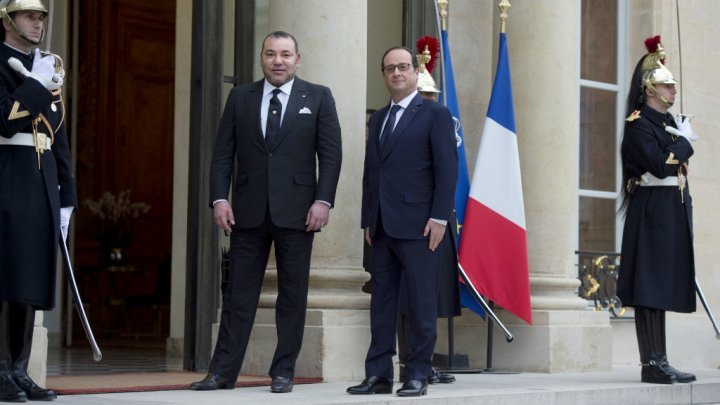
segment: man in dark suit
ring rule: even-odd
[[[461,315],[457,269],[458,264],[456,244],[457,236],[457,221],[454,211],[448,222],[446,235],[439,245],[438,250],[442,256],[438,273],[437,283],[438,295],[437,300],[438,304],[437,317],[442,318],[449,318]],[[416,57],[419,63],[419,70],[417,86],[419,93],[423,98],[434,101],[438,101],[440,90],[438,89],[427,65],[431,58],[429,54],[419,53]],[[409,353],[409,345],[406,334],[406,320],[407,306],[406,301],[401,294],[400,305],[400,313],[398,323],[398,357],[400,365],[400,378],[404,379],[405,374],[404,363]],[[440,372],[434,368],[428,380],[428,384],[443,383],[451,383],[455,381],[455,377],[451,374]],[[459,139],[455,131],[456,140]],[[417,51],[422,52],[419,46]]]
[[[417,396],[426,394],[428,377],[432,374],[431,358],[436,338],[437,298],[436,282],[441,256],[436,250],[445,235],[447,222],[454,207],[454,192],[457,176],[457,158],[453,124],[449,111],[442,105],[422,98],[417,91],[418,66],[411,50],[400,46],[386,51],[381,63],[384,80],[392,99],[390,104],[377,112],[370,119],[363,180],[362,223],[366,239],[371,246],[372,261],[371,330],[372,339],[365,363],[366,377],[360,385],[350,387],[347,391],[352,394],[392,393],[393,359],[395,352],[395,338],[401,282],[407,301],[407,331],[410,353],[405,362],[405,382],[397,392],[398,396]]]
[[[278,31],[270,34],[264,39],[260,62],[266,79],[235,88],[230,92],[218,131],[211,168],[211,202],[217,227],[231,233],[230,248],[230,277],[224,296],[219,334],[209,372],[205,379],[190,385],[196,390],[230,389],[234,387],[244,357],[254,320],[270,250],[274,242],[278,275],[278,295],[275,312],[278,342],[269,372],[272,392],[290,392],[293,386],[294,368],[301,347],[304,328],[313,235],[328,223],[329,211],[333,204],[341,165],[341,133],[334,100],[328,88],[303,81],[295,76],[300,59],[295,38],[286,32]],[[234,182],[231,207],[227,200],[234,160],[237,166]]]

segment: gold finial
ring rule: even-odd
[[[508,16],[507,11],[511,6],[509,2],[509,0],[501,0],[498,6],[500,10],[500,15],[501,25],[500,29],[501,33],[505,33],[506,21]]]
[[[447,19],[448,13],[447,9],[448,5],[448,0],[437,0],[437,3],[440,10],[441,24],[441,30],[443,31],[447,31]]]

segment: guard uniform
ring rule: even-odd
[[[60,88],[64,74],[59,58],[52,56],[43,64],[49,67],[51,59],[56,66],[40,73],[34,72],[33,62],[36,57],[44,59],[47,55],[23,52],[10,46],[7,37],[0,47],[0,401],[21,402],[28,400],[51,400],[57,398],[53,391],[39,387],[28,375],[27,370],[30,356],[36,310],[51,310],[55,304],[56,270],[61,224],[61,207],[77,207],[76,187],[71,171],[70,151],[65,126],[65,112]],[[38,12],[47,15],[47,10],[39,0],[12,0],[0,11],[2,19],[13,28],[13,42],[18,37],[35,45],[37,41],[29,39],[16,23],[14,13],[23,12],[23,25],[31,18],[40,19]],[[56,75],[60,79],[48,81],[47,74]],[[69,211],[63,224],[69,222]]]
[[[695,274],[692,235],[692,202],[683,163],[687,163],[694,150],[689,141],[682,137],[677,137],[665,131],[665,125],[676,126],[674,119],[669,113],[664,114],[644,105],[639,111],[639,116],[628,123],[622,144],[623,160],[631,178],[636,179],[636,190],[629,200],[623,234],[622,253],[618,284],[618,295],[624,306],[639,306],[678,312],[694,312],[696,308],[694,285]]]
[[[687,179],[687,164],[694,151],[689,141],[697,139],[687,118],[680,115],[677,122],[667,111],[674,103],[676,81],[671,73],[664,65],[665,52],[660,42],[660,36],[645,40],[648,52],[637,64],[631,83],[621,152],[624,184],[622,205],[625,215],[620,268],[618,274],[617,294],[623,304],[634,308],[636,332],[641,363],[641,382],[667,384],[696,381],[695,375],[677,370],[669,364],[666,349],[665,311],[695,312],[694,280],[695,276],[692,227],[692,204]]]
[[[39,310],[49,310],[54,307],[55,275],[60,234],[59,215],[60,207],[76,206],[75,182],[72,176],[69,146],[64,123],[65,110],[59,89],[52,93],[35,80],[23,77],[7,64],[9,57],[20,59],[28,70],[32,67],[32,54],[26,55],[4,44],[0,44],[0,300],[28,304]],[[34,146],[36,132],[39,146]]]

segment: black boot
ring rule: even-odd
[[[642,382],[661,384],[671,384],[677,382],[677,378],[662,367],[662,363],[665,356],[662,343],[664,339],[664,332],[658,333],[662,325],[660,322],[656,312],[664,312],[658,310],[642,307],[635,307],[635,323],[641,362],[642,363],[641,378]]]
[[[10,371],[8,362],[5,360],[0,360],[0,402],[26,402],[27,398],[26,393],[16,384]]]
[[[10,350],[12,358],[12,372],[15,383],[19,387],[25,392],[29,400],[36,400],[49,401],[57,398],[56,394],[51,390],[46,389],[39,386],[33,381],[27,373],[28,366],[31,350],[35,316],[35,311],[31,305],[24,304],[10,303],[9,319],[13,328],[9,331],[10,341]]]
[[[676,377],[678,382],[683,383],[687,383],[692,382],[698,380],[694,374],[680,371],[671,366],[667,360],[666,349],[666,344],[665,311],[657,311],[661,313],[658,316],[660,327],[661,335],[660,333],[662,351],[663,355],[661,361],[662,366],[668,373],[672,374]]]
[[[642,363],[641,380],[643,382],[661,384],[672,384],[678,381],[675,375],[668,372],[662,365],[662,356],[655,353],[650,354],[648,363]]]
[[[11,370],[11,358],[9,340],[8,336],[9,322],[8,314],[9,306],[6,301],[0,301],[0,402],[23,402],[27,401],[27,397],[24,391],[15,383]]]

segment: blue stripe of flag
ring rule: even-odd
[[[500,43],[496,76],[493,86],[487,117],[490,118],[514,134],[516,134],[514,118],[514,113],[508,51],[507,46],[506,33],[500,33]]]
[[[459,249],[462,226],[465,216],[467,199],[468,199],[470,186],[462,126],[457,131],[462,141],[457,149],[458,159],[458,178],[455,193],[455,207],[458,224],[458,239],[455,244]],[[450,53],[447,36],[447,31],[442,31],[441,34],[443,57],[445,80],[444,94],[441,92],[441,102],[443,101],[453,117],[460,119],[460,115]],[[474,298],[464,284],[460,282],[460,300],[462,305],[477,313],[484,318],[486,313]]]

